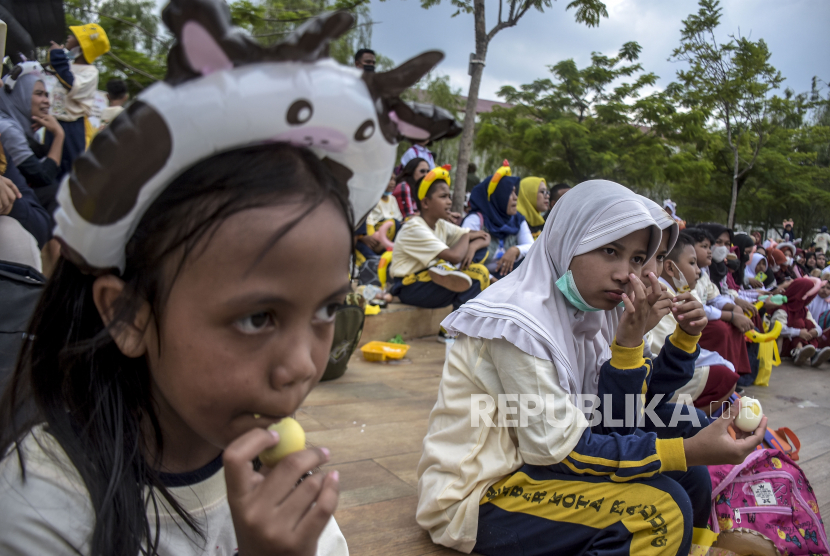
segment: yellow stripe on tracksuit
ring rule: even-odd
[[[617,484],[605,482],[598,483],[581,481],[545,480],[535,480],[522,472],[517,472],[494,484],[487,492],[479,504],[491,503],[506,511],[536,516],[552,521],[576,524],[601,530],[621,522],[632,535],[629,554],[649,556],[676,554],[683,540],[684,530],[684,517],[680,508],[669,493],[644,483]]]

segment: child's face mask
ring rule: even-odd
[[[581,295],[574,281],[572,271],[568,270],[565,275],[559,278],[555,283],[557,287],[570,303],[579,310],[585,312],[591,312],[602,311],[587,304]]]
[[[717,262],[721,262],[725,259],[729,252],[729,248],[726,246],[720,245],[712,248],[712,257],[713,261]]]
[[[80,46],[77,46],[65,52],[69,61],[73,61],[81,55],[81,50]]]
[[[674,271],[678,275],[672,277],[672,281],[675,288],[678,294],[686,293],[692,290],[688,283],[684,275],[679,268],[675,262],[670,260],[670,263]]]

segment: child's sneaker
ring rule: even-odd
[[[800,366],[808,362],[812,357],[816,353],[816,348],[809,344],[799,349],[797,348],[793,350],[792,355],[793,362],[796,366]]]
[[[812,357],[811,362],[811,367],[818,367],[822,364],[830,359],[830,347],[825,347],[820,350]]]
[[[472,285],[472,278],[466,274],[455,269],[451,266],[446,264],[442,264],[430,268],[428,271],[433,282],[451,291],[458,293],[467,291]]]

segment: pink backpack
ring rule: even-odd
[[[830,554],[830,548],[813,490],[800,468],[785,454],[779,450],[765,449],[752,452],[742,464],[736,466],[726,465],[709,467],[712,484],[712,511],[709,524],[715,533],[731,531],[736,533],[760,535],[770,541],[781,554],[794,555]]]

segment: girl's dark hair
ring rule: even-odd
[[[419,212],[422,210],[421,203],[422,200],[418,198],[418,191],[423,178],[420,178],[413,187],[412,190],[413,197],[415,201],[417,209]],[[442,179],[436,179],[430,186],[426,192],[424,198],[430,198],[431,200],[433,193],[434,195],[435,187],[439,184],[443,184],[447,185],[446,181]]]
[[[401,171],[400,178],[407,182],[412,189],[417,188],[417,181],[414,177],[414,173],[421,162],[428,163],[425,159],[417,157],[412,159],[405,165]]]
[[[14,448],[25,473],[22,439],[40,423],[57,439],[86,485],[96,518],[91,540],[91,554],[157,554],[159,519],[151,523],[146,511],[159,508],[158,493],[193,531],[202,536],[195,521],[175,500],[161,482],[157,469],[163,449],[162,436],[151,391],[148,365],[144,358],[128,358],[120,352],[108,330],[132,323],[139,307],[146,301],[158,326],[169,291],[184,262],[201,241],[208,239],[229,216],[252,208],[291,203],[297,205],[296,217],[285,224],[271,240],[269,248],[320,203],[329,200],[339,208],[351,231],[354,223],[346,186],[337,182],[311,151],[283,144],[270,144],[221,153],[192,167],[176,179],[147,210],[126,247],[125,294],[119,298],[113,322],[105,327],[93,301],[92,286],[97,277],[85,274],[71,263],[61,259],[44,291],[28,329],[30,340],[24,345],[13,376],[0,401],[0,450],[8,457],[15,457],[9,450]]]

